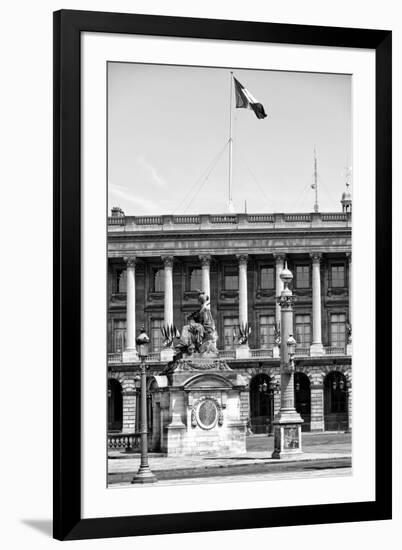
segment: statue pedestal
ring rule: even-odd
[[[161,450],[171,456],[181,456],[188,455],[197,456],[207,454],[218,456],[225,454],[237,454],[246,452],[246,419],[241,416],[241,403],[247,399],[246,390],[246,382],[243,377],[231,369],[226,362],[215,357],[205,357],[196,354],[175,363],[167,374],[168,387],[163,389],[169,409],[162,417],[162,424],[160,428],[167,437],[160,437],[163,442]]]
[[[122,352],[122,362],[124,363],[128,363],[139,362],[139,358],[136,349],[127,349]]]
[[[235,351],[236,353],[236,359],[246,359],[250,358],[250,350],[248,344],[242,344],[237,347]]]

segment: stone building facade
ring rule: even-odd
[[[165,424],[172,412],[164,406],[162,373],[172,358],[172,350],[163,346],[162,326],[175,326],[180,330],[190,313],[197,309],[198,290],[203,290],[210,296],[212,313],[218,333],[219,356],[247,382],[240,401],[240,416],[252,433],[271,433],[273,418],[280,405],[279,385],[280,376],[277,334],[280,312],[276,299],[283,287],[279,275],[285,261],[294,276],[292,289],[295,296],[294,313],[294,333],[297,343],[295,385],[296,408],[304,419],[303,431],[343,431],[351,429],[352,384],[351,363],[351,200],[342,196],[342,211],[325,213],[127,216],[118,208],[114,208],[108,222],[108,363],[109,391],[108,428],[113,441],[120,442],[119,435],[136,434],[139,430],[138,360],[135,349],[135,338],[143,325],[151,340],[151,352],[148,358],[148,408],[152,449],[161,448],[161,436],[157,432],[162,416]],[[252,330],[246,345],[239,345],[240,330],[248,325]]]

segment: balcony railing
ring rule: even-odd
[[[120,352],[116,352],[114,353],[109,353],[108,356],[108,363],[110,364],[121,363],[122,361],[122,353]]]
[[[325,347],[324,350],[326,355],[344,355],[346,352],[346,348],[343,346],[327,346],[329,347]]]
[[[236,355],[236,351],[234,350],[221,350],[223,351],[219,351],[219,358],[227,360],[231,359],[235,359]]]
[[[249,349],[249,358],[255,359],[262,358],[273,358],[273,349]],[[324,349],[324,355],[347,355],[347,350],[345,346],[326,346]],[[108,353],[108,364],[110,365],[119,364],[123,362],[122,352]],[[236,349],[231,350],[219,350],[219,358],[225,360],[236,360]],[[310,357],[310,346],[297,346],[295,356],[298,357]],[[161,361],[161,352],[151,352],[148,356],[146,361],[153,363]],[[242,359],[244,359],[243,355]]]
[[[271,349],[251,349],[250,352],[252,358],[272,358],[273,356],[273,350]]]
[[[301,356],[310,356],[310,347],[308,346],[297,346],[295,355],[296,357]]]

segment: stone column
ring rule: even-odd
[[[275,309],[275,320],[276,328],[280,328],[281,313],[281,309],[278,300],[280,296],[283,289],[283,283],[280,277],[280,274],[283,269],[286,255],[282,253],[274,253],[275,263],[275,280],[276,278],[275,289],[276,302]],[[273,358],[279,358],[280,354],[279,351],[279,347],[275,342],[273,349]]]
[[[311,431],[324,431],[324,400],[323,383],[319,384],[315,384],[311,385]]]
[[[348,268],[349,282],[348,280],[349,287],[348,291],[349,295],[349,318],[351,325],[353,321],[352,318],[352,253],[350,252],[349,251],[346,255],[348,259]]]
[[[136,306],[135,287],[135,275],[136,257],[126,257],[125,259],[127,267],[126,270],[126,348],[123,352],[123,362],[130,362],[138,360],[136,349],[136,325],[135,310]]]
[[[173,326],[173,256],[165,256],[161,258],[164,262],[164,323],[165,327]]]
[[[352,380],[348,379],[346,388],[347,392],[347,396],[348,402],[347,401],[348,409],[348,427],[347,432],[351,432],[352,430],[352,386],[351,381]]]
[[[346,351],[347,355],[352,355],[352,329],[353,325],[352,310],[352,253],[347,251],[346,256],[348,259],[348,286],[349,304],[348,321],[350,326],[347,332]],[[350,329],[350,334],[349,332]]]
[[[163,256],[162,259],[164,263],[164,327],[173,327],[173,263],[174,259],[173,256]],[[173,347],[161,349],[160,356],[161,361],[168,362],[173,360]]]
[[[248,255],[245,254],[237,256],[239,263],[239,325],[242,330],[248,329],[248,299],[247,276],[247,265]],[[236,358],[241,359],[248,358],[250,354],[248,342],[237,345],[236,352]]]
[[[248,304],[247,281],[247,265],[248,255],[244,254],[245,255],[239,255],[237,256],[239,263],[239,322],[240,326],[245,326],[248,322]]]
[[[321,253],[311,253],[312,261],[312,300],[313,322],[313,338],[310,353],[311,356],[319,356],[324,354],[324,349],[322,343],[321,313],[321,284],[320,267]]]
[[[202,289],[209,297],[210,298],[211,297],[210,292],[210,268],[211,256],[209,255],[200,255],[199,258],[201,262],[202,270]]]
[[[275,261],[276,287],[275,285],[276,298],[279,298],[283,289],[283,283],[280,277],[280,274],[283,269],[284,265],[285,258],[286,258],[285,254],[278,253],[274,255]],[[280,323],[281,309],[279,303],[276,300],[275,321],[278,327]]]

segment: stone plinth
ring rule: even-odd
[[[246,452],[246,423],[241,414],[241,395],[246,389],[246,380],[230,368],[226,362],[215,357],[206,358],[196,355],[182,359],[173,364],[167,374],[168,386],[163,391],[169,414],[161,415],[163,425],[159,426],[166,437],[161,436],[162,450],[170,456],[181,456],[188,455],[197,456],[206,454],[218,456],[224,454],[237,454]]]
[[[294,413],[284,415],[278,414],[273,423],[274,427],[274,451],[271,458],[287,458],[303,452],[302,451],[301,426],[303,421],[298,413],[295,410]]]
[[[243,344],[238,346],[237,345],[235,352],[236,359],[247,359],[251,357],[250,349],[249,348],[248,344]]]
[[[122,362],[125,363],[129,363],[138,362],[139,360],[137,352],[135,348],[134,349],[127,350],[129,349],[123,351],[122,356]]]

